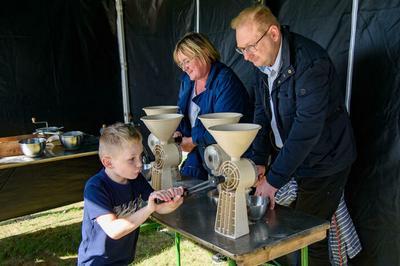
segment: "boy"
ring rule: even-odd
[[[181,205],[183,201],[182,195],[184,190],[180,187],[161,191],[154,191],[145,179],[140,173],[142,165],[141,155],[143,150],[141,134],[134,128],[121,123],[117,123],[104,129],[99,142],[99,156],[104,168],[86,183],[84,193],[84,214],[82,226],[82,240],[78,253],[78,265],[102,265],[106,264],[119,265],[127,265],[133,261],[139,232],[139,227],[154,211],[165,214],[173,211]],[[166,203],[158,204],[154,203],[156,198],[163,200]],[[147,206],[139,209],[142,202],[148,200]]]

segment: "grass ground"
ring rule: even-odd
[[[0,222],[0,265],[76,265],[77,253],[78,248],[81,238],[81,223],[83,211],[83,202],[74,204],[6,221]],[[160,265],[176,265],[176,258],[173,233],[162,227],[161,230],[149,230],[141,232],[138,243],[136,255],[136,259],[133,265],[147,266]],[[181,261],[182,265],[200,266],[207,265],[213,265],[211,258],[212,252],[182,237],[181,244]],[[227,263],[218,263],[218,265],[227,265]]]

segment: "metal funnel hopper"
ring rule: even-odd
[[[150,106],[142,108],[146,115],[151,115],[166,114],[170,114],[177,113],[178,109],[178,106],[166,105],[161,105],[159,106]]]
[[[158,115],[154,115],[144,116],[140,118],[145,124],[152,134],[154,134],[161,142],[163,144],[167,143],[178,126],[183,116],[182,114],[160,114]]]
[[[238,123],[240,119],[243,115],[241,113],[229,112],[222,112],[218,113],[213,113],[205,114],[198,116],[198,117],[203,124],[206,129],[207,129],[212,126],[219,125],[227,124]]]
[[[232,161],[239,161],[241,156],[247,149],[250,145],[254,139],[259,129],[261,129],[261,125],[255,124],[235,123],[237,124],[229,124],[213,126],[207,129],[210,133],[225,152],[230,156]]]

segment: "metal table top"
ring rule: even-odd
[[[249,222],[250,233],[237,239],[232,239],[219,234],[214,231],[214,227],[216,212],[216,204],[204,192],[187,198],[182,205],[172,213],[164,215],[155,213],[151,216],[160,223],[165,225],[180,233],[184,236],[235,260],[240,263],[251,260],[251,264],[255,264],[265,262],[302,248],[325,238],[326,236],[326,231],[329,227],[329,222],[294,210],[286,207],[278,206],[273,210],[268,210],[265,216],[257,222]]]

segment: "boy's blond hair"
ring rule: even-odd
[[[186,56],[191,58],[198,57],[203,63],[210,64],[220,59],[220,55],[215,47],[206,36],[200,33],[190,32],[182,37],[177,43],[174,50],[173,56],[175,63],[179,65],[180,63],[178,59],[178,53],[181,53]]]
[[[255,5],[245,9],[240,12],[238,16],[231,20],[231,28],[235,30],[242,25],[250,22],[258,24],[258,30],[261,32],[265,31],[268,27],[272,25],[276,25],[280,30],[280,24],[275,16],[274,16],[269,8],[263,5]]]
[[[115,149],[121,148],[127,143],[142,143],[142,136],[138,130],[134,126],[121,123],[116,123],[103,129],[99,142],[99,154],[100,158],[109,153]]]

